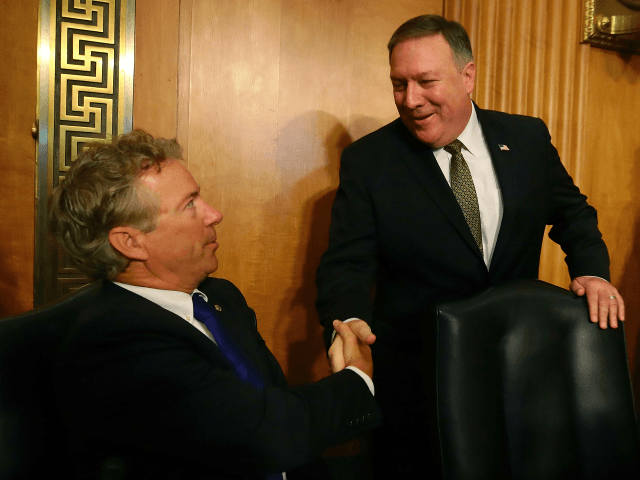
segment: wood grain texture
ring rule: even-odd
[[[585,139],[583,175],[585,185],[590,193],[591,202],[598,210],[599,224],[608,247],[612,262],[611,274],[613,283],[619,290],[625,300],[627,312],[626,332],[629,357],[636,393],[636,403],[640,395],[640,356],[638,352],[640,332],[640,197],[637,190],[640,180],[640,56],[627,56],[614,52],[591,47],[587,81],[588,93],[585,106]]]
[[[136,0],[136,16],[133,119],[133,128],[142,128],[156,137],[174,138],[177,136],[177,126],[179,30],[180,0]]]
[[[0,116],[2,123],[0,130],[0,162],[2,169],[0,176],[0,213],[1,217],[0,254],[0,316],[23,312],[33,307],[34,234],[35,212],[35,142],[31,135],[31,129],[36,117],[38,19],[38,0],[27,0],[20,2],[1,0],[0,5],[3,17],[0,32],[0,43],[3,47],[3,52],[0,56]]]
[[[339,155],[345,146],[396,117],[388,75],[386,43],[394,30],[405,20],[423,13],[442,13],[442,1],[303,1],[299,0],[227,1],[190,0],[181,2],[181,48],[190,52],[189,68],[180,56],[178,137],[188,152],[189,167],[201,184],[204,198],[226,215],[218,230],[220,267],[216,275],[237,283],[258,315],[260,331],[292,383],[315,380],[329,373],[315,309],[315,270],[328,242],[331,204],[338,184]]]
[[[567,169],[590,202],[598,211],[599,224],[610,253],[612,282],[620,291],[627,303],[627,337],[631,369],[639,375],[637,350],[640,320],[640,297],[637,293],[640,286],[640,196],[635,194],[635,183],[640,181],[640,76],[640,57],[623,55],[580,44],[582,21],[582,2],[568,2],[520,0],[445,0],[445,15],[463,24],[468,31],[474,48],[479,77],[474,98],[481,107],[540,117],[548,124],[554,142]],[[546,239],[543,247],[540,275],[542,279],[566,288],[570,281],[560,248]]]

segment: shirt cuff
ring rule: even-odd
[[[351,321],[357,320],[361,320],[359,318],[353,317],[343,321],[343,323],[347,323]],[[334,330],[332,334],[331,341],[332,344],[334,342],[335,336],[337,332]]]
[[[583,277],[594,278],[598,278],[603,280],[607,282],[607,283],[611,283],[609,281],[601,277],[597,276],[587,275],[583,275]],[[334,334],[335,336],[335,333]]]
[[[373,382],[371,378],[365,373],[356,367],[352,366],[348,366],[345,368],[353,371],[359,375],[366,383],[372,395],[375,395],[375,390]]]

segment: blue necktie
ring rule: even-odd
[[[219,321],[214,311],[204,299],[196,293],[192,296],[194,313],[194,317],[205,325],[213,336],[221,352],[224,356],[233,366],[238,377],[244,381],[257,388],[264,388],[264,384],[259,373],[253,366],[249,360],[231,338],[228,334],[226,330]],[[266,480],[282,480],[284,476],[280,473],[266,474],[263,478]]]
[[[244,381],[257,388],[264,388],[264,383],[258,371],[253,366],[250,361],[230,337],[226,330],[219,321],[214,311],[204,299],[196,293],[192,296],[194,312],[194,317],[205,325],[211,333],[225,358],[232,364],[238,377]]]

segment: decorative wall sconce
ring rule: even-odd
[[[626,52],[640,55],[640,0],[584,0],[584,26],[582,43],[589,43],[594,46]]]

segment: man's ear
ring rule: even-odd
[[[473,61],[466,64],[461,73],[463,74],[463,79],[467,93],[470,94],[473,92],[475,84],[476,70],[476,66]]]
[[[112,246],[128,259],[144,261],[148,259],[148,253],[146,249],[144,240],[145,234],[141,231],[132,227],[120,226],[110,230],[108,237]]]

